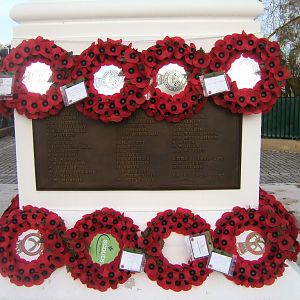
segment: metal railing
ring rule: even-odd
[[[14,126],[14,120],[13,115],[8,118],[8,119],[3,117],[0,113],[0,129],[3,128]]]
[[[263,114],[262,119],[262,137],[273,138],[279,138],[300,139],[300,96],[296,97],[284,97],[280,98],[269,113]]]

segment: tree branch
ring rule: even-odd
[[[296,17],[290,20],[274,30],[268,37],[268,39],[269,39],[277,33],[282,30],[290,24],[297,21],[298,20],[300,20],[300,16],[296,16]]]

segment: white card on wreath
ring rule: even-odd
[[[197,235],[189,236],[189,241],[192,253],[193,259],[197,259],[209,256],[210,255],[210,251],[206,234],[201,234]]]
[[[232,275],[233,270],[235,263],[235,261],[236,257],[230,254],[221,251],[215,250],[214,249],[211,253],[207,266],[210,269],[223,273],[227,275]]]
[[[13,84],[14,80],[14,76],[12,75],[0,75],[0,96],[12,96]]]
[[[208,97],[209,96],[230,90],[229,87],[226,77],[225,73],[223,72],[215,72],[217,73],[212,73],[206,74],[201,76],[200,80],[203,87],[204,96]]]
[[[84,99],[88,96],[84,81],[79,81],[81,82],[71,83],[70,85],[66,85],[60,88],[63,96],[63,99],[65,106],[68,106],[73,104]]]
[[[135,253],[123,250],[122,252],[120,264],[119,268],[122,270],[126,270],[134,272],[141,272],[143,268],[145,256],[143,253]]]

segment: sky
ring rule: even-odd
[[[12,39],[12,32],[13,26],[17,24],[9,17],[9,12],[11,8],[15,5],[19,3],[26,2],[26,0],[0,0],[0,44],[10,44]]]

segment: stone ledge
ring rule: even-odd
[[[287,152],[300,153],[300,140],[279,139],[262,139],[261,144],[261,146],[262,150],[271,151],[282,151]]]
[[[151,1],[141,0],[131,0],[126,2],[123,0],[115,0],[107,1],[103,0],[93,1],[79,1],[73,0],[51,1],[31,1],[17,5],[12,9],[10,14],[12,19],[19,23],[26,23],[43,22],[64,21],[111,19],[137,19],[146,18],[150,19],[167,18],[206,18],[233,18],[237,19],[248,18],[253,18],[263,13],[263,4],[255,0],[242,1],[238,0],[230,0],[226,1],[220,0],[203,1],[187,0],[184,1],[180,0],[155,0]]]
[[[3,128],[0,129],[0,138],[7,136],[13,136],[14,134],[14,128],[12,125],[11,127],[7,127]]]

